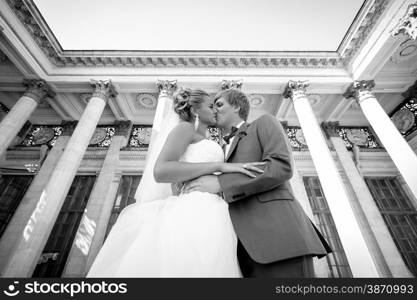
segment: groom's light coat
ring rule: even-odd
[[[240,128],[234,139],[226,158],[227,162],[237,163],[266,161],[263,173],[254,178],[238,173],[232,173],[220,175],[219,180],[225,199],[229,204],[229,210],[234,227],[238,237],[249,254],[254,260],[260,263],[269,263],[281,260],[304,255],[315,255],[322,256],[331,250],[327,243],[306,215],[298,202],[292,194],[289,184],[289,180],[292,176],[292,153],[281,125],[276,119],[269,115],[265,115],[250,124],[245,123]]]

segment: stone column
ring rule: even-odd
[[[362,176],[356,166],[343,140],[337,132],[337,122],[324,123],[323,126],[335,149],[342,167],[346,175],[350,185],[354,193],[354,197],[350,197],[352,207],[354,208],[355,214],[361,227],[366,243],[370,250],[379,273],[383,277],[408,277],[411,275],[400,254],[379,211],[377,206]]]
[[[31,218],[32,223],[28,224],[24,231],[24,235],[19,238],[18,244],[4,270],[4,277],[29,277],[32,275],[39,257],[42,252],[56,220],[86,150],[107,102],[109,97],[113,97],[117,94],[113,87],[111,81],[92,81],[92,85],[95,86],[95,90],[84,111],[74,132],[67,145],[38,201],[35,217]]]
[[[172,109],[172,105],[168,105],[170,100],[172,103],[172,96],[174,92],[177,88],[177,80],[158,80],[156,84],[159,91],[159,94],[157,106],[153,122],[151,138],[150,143],[148,149],[149,154],[155,142],[157,136],[161,129],[162,124],[165,116],[166,116],[169,109]]]
[[[344,94],[344,98],[355,98],[376,134],[406,182],[415,197],[417,197],[417,156],[399,132],[378,101],[371,91],[375,85],[374,81],[354,81]]]
[[[294,107],[318,175],[338,232],[354,277],[378,277],[378,273],[362,234],[358,223],[349,202],[345,188],[320,127],[315,116],[306,94],[307,82],[297,81],[289,81],[283,95],[286,98],[290,97],[293,101]]]
[[[114,203],[117,191],[119,186],[121,175],[118,171],[119,162],[120,148],[126,145],[132,126],[131,121],[118,121],[116,124],[116,132],[112,139],[101,170],[93,189],[77,232],[63,272],[62,277],[85,277],[104,241],[106,231]]]
[[[11,256],[16,250],[19,240],[22,236],[26,236],[30,231],[37,217],[38,211],[39,200],[45,187],[49,180],[53,171],[55,168],[69,140],[70,136],[77,122],[62,122],[63,131],[60,137],[56,141],[53,147],[50,151],[36,176],[33,180],[15,212],[0,240],[0,274],[4,275],[4,268]]]
[[[159,91],[159,95],[158,102],[153,123],[151,137],[149,145],[145,162],[145,167],[142,174],[147,174],[148,171],[150,175],[153,174],[153,169],[152,171],[149,166],[155,163],[155,161],[150,161],[158,159],[155,157],[149,158],[152,156],[148,154],[153,152],[156,146],[155,147],[155,142],[157,139],[158,135],[161,131],[162,126],[164,126],[164,121],[166,121],[169,111],[173,109],[173,103],[172,96],[174,92],[177,88],[177,80],[158,80],[156,84]],[[145,188],[147,188],[148,183],[144,181],[148,180],[152,183],[152,177],[147,175],[142,177],[143,178],[136,191],[135,196],[136,201],[141,201],[142,196],[145,192]],[[157,146],[162,148],[162,144]]]
[[[50,88],[44,80],[24,80],[23,84],[27,89],[24,94],[11,109],[1,122],[0,125],[0,157],[4,154],[7,149],[14,140],[16,136],[37,106],[45,97],[54,97],[55,93]]]

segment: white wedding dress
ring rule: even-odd
[[[237,239],[229,216],[228,205],[220,196],[204,192],[192,192],[149,202],[132,204],[123,210],[91,267],[87,277],[241,277],[236,251]],[[224,155],[220,146],[212,140],[202,140],[194,144],[190,144],[180,160],[187,162],[215,162],[224,161]]]

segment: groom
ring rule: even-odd
[[[263,173],[254,178],[238,173],[223,174],[219,176],[203,176],[189,183],[185,186],[186,191],[204,191],[214,193],[222,192],[229,205],[229,211],[238,239],[237,253],[242,273],[246,277],[314,277],[313,260],[314,255],[321,257],[332,251],[323,237],[306,215],[298,202],[292,194],[289,184],[289,180],[292,176],[292,157],[288,142],[281,125],[275,118],[269,115],[262,116],[251,124],[245,123],[249,112],[249,102],[245,94],[235,89],[230,89],[217,94],[214,101],[214,110],[218,126],[226,134],[225,161],[232,163],[256,162],[261,161],[266,162]]]

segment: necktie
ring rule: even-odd
[[[237,134],[238,130],[238,128],[233,126],[232,126],[230,134],[227,135],[223,137],[223,140],[227,143],[225,144],[229,144],[230,140]]]

